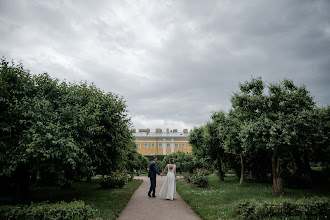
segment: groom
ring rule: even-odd
[[[152,197],[157,197],[155,196],[156,180],[156,172],[159,176],[161,174],[157,171],[156,166],[156,164],[155,164],[158,159],[156,156],[154,156],[152,161],[149,166],[149,170],[148,177],[150,178],[150,182],[151,184],[150,189],[148,193],[148,196],[151,197],[151,192],[153,192],[152,195]]]

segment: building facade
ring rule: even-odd
[[[191,153],[191,146],[189,145],[188,138],[189,134],[188,129],[184,129],[183,132],[178,132],[177,129],[170,130],[168,129],[164,132],[160,129],[156,129],[155,132],[151,132],[150,129],[140,129],[137,131],[133,129],[133,135],[135,136],[135,140],[138,152],[144,155],[167,155],[176,152],[181,151],[187,153]]]

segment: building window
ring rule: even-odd
[[[137,143],[137,148],[141,148],[141,143]]]
[[[151,146],[151,148],[155,148],[155,143],[152,143]]]
[[[144,146],[144,148],[148,148],[148,143],[145,143]]]
[[[175,148],[179,148],[179,144],[177,143],[175,143]]]
[[[167,144],[167,148],[170,148],[170,144]]]
[[[185,143],[182,143],[181,146],[182,149],[185,149]]]
[[[158,145],[158,148],[162,148],[162,144],[160,142]]]

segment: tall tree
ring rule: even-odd
[[[33,81],[32,81],[30,73],[24,70],[22,64],[16,65],[12,62],[11,64],[2,57],[0,68],[0,147],[0,176],[11,177],[14,181],[15,186],[18,195],[26,196],[29,188],[29,183],[30,169],[26,165],[28,162],[26,156],[28,152],[26,151],[27,147],[26,143],[22,138],[22,136],[27,129],[29,129],[29,125],[25,122],[30,119],[24,113],[30,109],[29,98],[35,94]]]
[[[240,136],[244,148],[251,152],[252,151],[264,149],[271,153],[273,183],[272,194],[279,195],[283,193],[282,172],[282,161],[285,157],[289,157],[294,154],[303,152],[304,150],[301,146],[297,146],[297,137],[306,140],[305,136],[297,135],[297,117],[302,115],[305,111],[309,111],[313,109],[314,105],[313,99],[304,86],[298,87],[294,85],[292,81],[288,80],[284,80],[277,84],[270,84],[268,87],[269,91],[268,95],[264,94],[264,87],[261,78],[256,79],[252,79],[251,82],[246,82],[240,86],[242,93],[236,93],[232,100],[234,104],[233,107],[239,109],[247,116],[241,128]]]
[[[210,155],[208,146],[207,145],[206,140],[208,133],[205,125],[198,128],[196,126],[190,133],[189,138],[189,142],[192,147],[192,153],[194,160],[193,159],[195,168],[206,168],[208,169],[213,168],[213,161]]]
[[[239,156],[240,164],[240,170],[238,175],[240,180],[240,184],[244,184],[244,166],[245,162],[244,160],[245,156],[247,153],[247,149],[242,147],[243,146],[239,137],[240,128],[241,124],[239,113],[234,110],[230,110],[227,120],[226,135],[224,148],[228,155],[230,153],[237,156],[236,157],[232,159],[234,160],[230,162],[230,164],[234,170],[238,173],[237,170],[237,164],[235,161]]]
[[[311,114],[313,123],[313,127],[312,132],[308,133],[310,137],[310,142],[305,144],[310,144],[314,147],[311,148],[310,155],[310,160],[315,163],[316,163],[320,162],[323,166],[325,168],[329,166],[330,162],[330,106],[325,106],[327,107],[318,107],[313,110]]]
[[[264,103],[266,99],[264,93],[265,85],[261,78],[252,78],[251,82],[246,82],[242,84],[239,84],[240,91],[234,94],[231,99],[232,106],[232,110],[230,112],[230,116],[229,131],[227,141],[231,146],[226,147],[228,150],[239,155],[241,167],[240,178],[241,185],[244,181],[244,171],[245,159],[246,157],[256,155],[259,150],[259,145],[255,145],[253,142],[255,139],[246,137],[246,132],[250,132],[251,126],[250,124],[256,122],[261,116],[262,112],[266,111],[267,106]],[[260,146],[261,148],[264,146]]]
[[[224,181],[223,165],[223,161],[225,157],[225,142],[227,126],[226,121],[226,116],[225,112],[221,111],[217,112],[214,112],[211,116],[212,121],[206,124],[206,128],[207,132],[205,138],[206,147],[208,148],[208,153],[210,158],[216,162],[216,166],[219,173],[219,177],[220,181]]]

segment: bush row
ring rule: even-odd
[[[209,183],[208,178],[208,174],[209,176],[210,172],[206,170],[197,170],[192,174],[188,173],[185,175],[184,176],[185,180],[186,180],[191,183],[197,185],[199,187],[207,187]]]
[[[263,219],[269,217],[276,217],[280,218],[285,217],[297,217],[306,219],[317,218],[323,219],[330,215],[330,199],[325,197],[313,197],[306,199],[308,198],[299,199],[294,201],[290,201],[276,202],[277,201],[258,202],[255,200],[243,201],[238,203],[235,208],[237,213],[241,219]]]
[[[19,206],[0,206],[0,219],[21,220],[37,220],[42,219],[63,220],[68,219],[73,220],[84,220],[91,219],[94,215],[95,210],[92,209],[89,205],[85,205],[84,201],[76,201],[68,203],[64,202],[51,204],[47,202],[37,203],[32,203],[31,205]]]
[[[121,188],[132,179],[127,173],[123,173],[118,171],[116,172],[110,173],[109,175],[102,177],[102,178],[100,182],[101,188],[107,189],[108,188]]]

